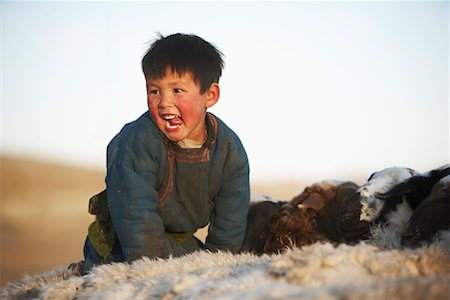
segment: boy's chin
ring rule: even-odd
[[[164,135],[165,135],[167,139],[174,143],[179,144],[183,144],[183,138],[178,135],[172,134],[174,133],[169,133],[164,131]]]
[[[172,141],[170,142],[178,143],[181,139],[170,134],[167,134],[165,131],[164,134],[168,140]]]
[[[166,136],[166,138],[173,142],[177,142],[183,138],[181,132],[181,128],[173,129],[169,129],[162,125],[163,126],[159,126],[160,131]]]

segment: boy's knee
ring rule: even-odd
[[[95,266],[98,265],[105,264],[113,262],[121,262],[125,260],[122,252],[120,244],[116,242],[111,253],[105,258],[100,255],[95,249],[88,236],[85,241],[84,250],[83,249],[85,261],[84,264],[84,269],[86,273]]]

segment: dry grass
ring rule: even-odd
[[[102,172],[33,161],[1,157],[1,206],[0,217],[1,234],[0,241],[1,245],[0,278],[1,285],[21,278],[25,274],[32,274],[49,270],[58,267],[66,266],[70,263],[82,259],[82,249],[88,225],[94,219],[87,212],[88,198],[104,187],[104,176]]]
[[[105,172],[24,159],[20,159],[8,157],[0,157],[0,191],[1,195],[0,222],[1,235],[0,240],[1,249],[0,256],[0,286],[4,286],[8,282],[13,282],[21,278],[25,273],[30,275],[51,270],[58,267],[64,267],[75,261],[82,260],[82,249],[88,226],[93,218],[87,211],[88,199],[93,195],[104,188]],[[304,184],[252,184],[252,194],[266,194],[274,196],[280,199],[289,200],[303,189]],[[202,239],[206,235],[206,229],[199,231],[197,235]]]

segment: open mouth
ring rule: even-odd
[[[165,128],[170,131],[171,130],[175,130],[179,128],[181,126],[183,122],[181,118],[179,116],[175,115],[163,115],[162,117],[165,121]]]

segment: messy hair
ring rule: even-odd
[[[195,82],[199,85],[201,93],[205,93],[212,83],[218,83],[221,75],[224,64],[222,57],[223,54],[210,43],[195,35],[178,33],[164,37],[160,34],[147,51],[142,60],[142,69],[146,78],[163,78],[166,74],[167,67],[170,67],[172,72],[181,75],[187,73],[191,73]]]

